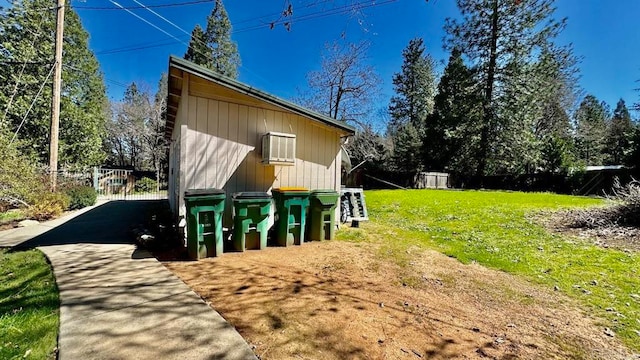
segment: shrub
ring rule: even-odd
[[[46,190],[46,178],[43,182],[43,174],[37,166],[37,161],[34,155],[26,149],[21,148],[21,142],[18,140],[11,142],[12,134],[0,128],[0,147],[1,151],[0,162],[0,209],[5,210],[17,207],[27,206],[33,204],[38,200],[37,196]]]
[[[135,192],[155,192],[157,188],[157,183],[156,181],[152,179],[147,177],[143,177],[143,178],[135,182]]]
[[[92,187],[81,185],[77,185],[69,187],[64,191],[69,198],[70,203],[68,208],[69,210],[80,209],[85,207],[95,205],[97,198],[97,194],[94,188]]]
[[[70,201],[69,197],[66,194],[59,192],[52,193],[48,192],[43,192],[37,201],[27,209],[27,217],[40,221],[51,219],[60,215],[69,207]]]

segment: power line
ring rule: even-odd
[[[68,64],[63,64],[64,67],[72,70],[81,72],[88,75],[92,75],[96,73],[78,68]],[[103,74],[102,78],[103,76],[104,81],[119,86],[123,88],[127,88],[129,86],[126,84],[112,79],[106,78]]]
[[[150,12],[163,20],[190,37],[190,33],[186,31],[174,23],[152,10],[147,6],[136,0],[133,0],[134,2]]]
[[[73,6],[74,9],[91,10],[132,10],[146,8],[160,8],[175,7],[193,5],[214,2],[216,0],[197,0],[193,1],[177,3],[161,4],[145,6],[117,7],[101,7],[79,6]]]
[[[113,48],[95,52],[95,55],[107,55],[111,54],[131,51],[135,51],[144,49],[164,46],[176,44],[177,42],[174,40],[163,39],[157,41],[140,43],[123,47]]]
[[[272,13],[259,16],[242,20],[235,22],[234,25],[242,24],[250,22],[257,20],[261,20],[267,18],[272,18],[276,16],[282,16],[282,12],[276,12]],[[321,0],[323,1],[313,2],[311,3],[301,7],[301,9],[304,9],[314,7],[320,4],[329,2],[334,0]],[[294,10],[299,8],[297,6]]]
[[[42,83],[30,106],[24,116],[15,132],[13,137],[9,144],[10,146],[16,138],[19,131],[20,131],[33,107],[42,91],[52,73],[56,66],[55,62],[51,68],[47,76],[43,82]]]
[[[190,33],[186,31],[179,26],[162,16],[156,12],[148,8],[147,6],[136,0],[132,0],[137,4],[141,6],[164,21],[168,23],[182,32],[188,36],[190,36]],[[183,42],[176,37],[161,29],[150,22],[146,20],[145,21],[142,17],[135,15],[132,11],[126,10],[131,14],[144,21],[155,28],[171,36],[175,39],[181,42],[186,45],[189,50],[191,44],[187,44]],[[198,52],[205,57],[209,54],[205,54],[198,50],[194,48],[194,50]],[[206,46],[208,45],[206,43],[199,39],[194,39]],[[120,5],[111,0],[109,1],[119,6]]]
[[[13,90],[10,98],[6,106],[3,117],[0,121],[1,124],[5,120],[8,113],[12,105],[13,101],[15,97],[18,92],[19,85],[27,65],[27,61],[25,60],[22,65],[22,67],[18,76]],[[44,16],[41,16],[40,21],[35,33],[34,32],[34,37],[32,41],[31,47],[34,47],[40,35],[40,30],[42,29],[42,25],[44,21]]]
[[[110,2],[126,11],[130,14],[151,26],[169,36],[188,47],[188,44],[187,44],[175,36],[164,30],[147,20],[143,18],[131,11],[123,7],[119,4],[113,0],[109,0]]]
[[[305,14],[297,18],[295,17],[289,17],[275,21],[271,23],[251,26],[233,31],[233,33],[241,33],[260,29],[266,27],[274,27],[272,26],[296,22],[301,22],[336,15],[347,13],[355,9],[363,9],[381,6],[395,2],[398,0],[390,0],[379,2],[373,2],[369,1],[363,1],[359,3],[337,7],[331,9],[319,11],[313,13]]]
[[[302,15],[297,18],[294,17],[273,22],[274,25],[284,24],[288,22],[302,22],[339,14],[343,14],[348,12],[355,8],[361,9],[385,5],[398,1],[396,0],[389,0],[378,3],[371,3],[370,0],[358,3]],[[171,45],[178,43],[186,44],[181,40],[159,43],[160,41],[140,43],[136,45],[132,45],[124,47],[114,48],[96,52],[96,55],[102,55],[137,51],[152,48]],[[239,33],[252,31],[271,26],[271,22],[267,24],[253,25],[234,30],[232,33]],[[273,15],[268,14],[258,17],[248,19],[238,22],[241,23],[248,22],[265,18],[271,16],[281,15],[275,12]],[[332,0],[323,0],[323,1],[305,6],[304,8],[311,7],[321,3],[330,1]],[[170,37],[176,39],[175,35]]]

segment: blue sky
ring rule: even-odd
[[[280,26],[270,31],[267,23],[277,19],[285,1],[227,1],[225,5],[234,29],[232,39],[237,42],[242,62],[239,79],[250,85],[288,99],[296,96],[296,89],[305,87],[307,72],[318,69],[324,44],[344,37],[351,42],[365,39],[371,42],[369,62],[377,71],[383,82],[380,107],[385,107],[392,92],[391,76],[401,68],[401,51],[413,37],[423,37],[427,50],[439,64],[440,71],[449,55],[442,48],[444,18],[458,16],[458,11],[453,0],[377,0],[292,0],[294,18],[290,32]],[[640,93],[634,91],[640,84],[636,82],[640,77],[640,28],[637,24],[637,17],[640,12],[640,0],[597,1],[593,0],[558,0],[556,17],[568,17],[568,26],[558,40],[562,44],[573,43],[576,56],[581,57],[581,85],[585,91],[605,101],[613,108],[621,96],[629,104],[640,101]],[[107,81],[110,98],[117,100],[121,98],[125,85],[133,81],[146,83],[154,88],[162,72],[167,70],[168,55],[172,54],[180,56],[184,54],[189,37],[180,30],[144,9],[130,10],[185,42],[179,42],[123,10],[90,10],[81,7],[116,8],[109,0],[71,1],[90,36],[90,46],[97,56]],[[196,23],[204,25],[214,3],[208,2],[188,6],[153,8],[156,12],[190,33]],[[358,11],[339,11],[335,9],[354,2],[368,6]],[[190,1],[185,0],[138,0],[141,4],[154,5]],[[113,0],[126,7],[138,5],[132,0]],[[296,17],[304,15],[312,19],[296,21]]]

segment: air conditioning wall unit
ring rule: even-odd
[[[262,163],[266,165],[280,165],[291,166],[295,165],[296,153],[296,135],[292,134],[275,132],[268,132],[262,136]]]

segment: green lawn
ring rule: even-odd
[[[413,247],[435,249],[464,263],[476,262],[489,267],[524,276],[530,280],[551,287],[558,286],[559,290],[578,300],[602,319],[602,325],[612,328],[627,345],[636,350],[640,350],[640,254],[600,248],[580,239],[550,233],[533,221],[527,219],[526,214],[544,210],[603,205],[604,201],[589,198],[540,193],[421,190],[366,191],[366,200],[371,221],[359,231],[341,232],[339,238],[352,241],[383,241],[382,255],[393,259],[403,266],[410,260],[407,249]]]
[[[57,289],[52,271],[43,254],[37,250],[10,252],[4,249],[0,249],[0,359],[55,359],[55,352],[59,323],[59,301]]]

